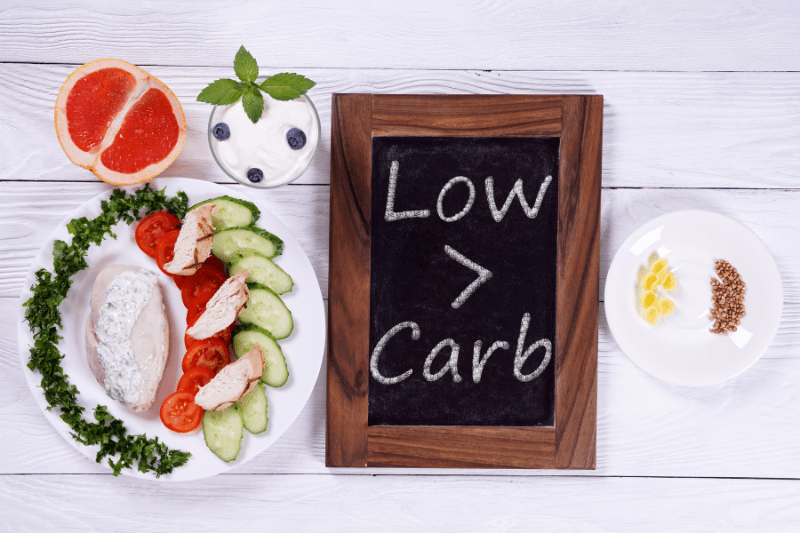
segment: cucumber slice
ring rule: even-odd
[[[279,344],[269,332],[255,325],[242,325],[235,328],[233,336],[233,348],[237,358],[245,355],[256,344],[260,346],[265,358],[265,366],[261,381],[272,387],[280,387],[286,383],[289,373],[286,361]]]
[[[245,254],[239,254],[232,258],[228,270],[229,277],[234,275],[246,269],[250,272],[245,281],[252,283],[257,283],[265,286],[272,290],[278,295],[283,294],[291,290],[293,286],[293,280],[288,274],[268,258],[253,252],[248,252]]]
[[[238,400],[233,406],[237,411],[243,423],[245,429],[253,434],[257,434],[266,430],[268,422],[268,403],[263,383],[259,382],[254,389]]]
[[[227,228],[248,226],[254,224],[260,216],[260,211],[253,203],[228,196],[222,196],[198,203],[191,207],[191,210],[199,206],[209,203],[214,203],[218,208],[218,213],[212,216],[212,222],[216,231],[219,231]]]
[[[287,338],[293,329],[293,322],[292,315],[279,296],[267,287],[262,285],[249,283],[250,295],[245,308],[239,315],[239,320],[245,324],[253,324],[266,330],[276,339]]]
[[[214,232],[212,251],[222,261],[228,262],[237,255],[254,252],[271,258],[281,254],[283,250],[283,241],[278,237],[260,228],[254,226],[229,228]]]
[[[240,449],[244,426],[242,420],[237,411],[231,407],[221,411],[205,411],[203,417],[203,429],[205,441],[209,449],[225,462],[230,462],[237,457]]]

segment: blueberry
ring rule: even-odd
[[[301,130],[297,128],[292,128],[286,133],[287,141],[290,147],[294,150],[300,150],[305,146],[306,142],[306,134]]]
[[[212,131],[215,138],[221,141],[228,139],[230,135],[230,131],[229,126],[225,123],[220,122],[213,127]]]
[[[263,180],[263,173],[261,169],[257,168],[250,168],[247,172],[247,176],[250,181],[254,183],[257,183]]]

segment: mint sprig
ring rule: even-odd
[[[219,79],[206,86],[197,97],[198,101],[216,105],[228,105],[238,102],[241,98],[245,112],[254,124],[258,121],[264,109],[264,101],[261,91],[277,100],[286,101],[298,98],[316,85],[313,81],[301,75],[293,73],[281,73],[270,76],[260,84],[255,83],[259,70],[256,60],[242,45],[234,58],[234,70],[240,81],[229,79]]]

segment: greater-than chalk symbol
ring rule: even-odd
[[[467,258],[449,246],[445,244],[445,251],[447,255],[461,264],[473,270],[478,274],[478,278],[471,283],[451,304],[454,309],[458,309],[477,289],[481,285],[487,281],[492,277],[491,271],[479,265],[473,261]]]

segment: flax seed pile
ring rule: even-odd
[[[736,331],[741,319],[745,316],[744,296],[746,289],[746,285],[742,280],[737,270],[727,260],[715,260],[715,267],[719,280],[711,278],[713,307],[709,319],[715,321],[709,332],[719,334],[725,334],[729,331]]]

